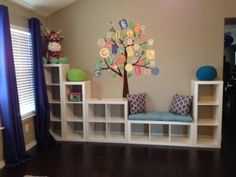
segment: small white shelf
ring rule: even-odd
[[[216,101],[214,100],[202,100],[198,102],[198,106],[199,105],[205,106],[203,105],[209,106],[207,105],[212,106],[216,106],[220,104]]]
[[[155,143],[169,143],[170,141],[169,135],[157,135],[151,134],[150,137],[150,142]]]
[[[205,137],[207,136],[200,137],[202,136],[199,137],[198,137],[197,141],[200,146],[207,146],[205,147],[213,146],[217,146],[217,141],[211,137]]]
[[[217,126],[218,124],[219,123],[215,120],[211,118],[207,119],[199,119],[198,121],[198,125],[205,126]]]
[[[60,104],[62,103],[58,100],[49,100],[49,104]]]
[[[146,134],[142,135],[136,134],[131,134],[131,140],[130,138],[131,142],[138,142],[141,143],[139,142],[145,143],[149,142],[149,136]]]
[[[0,127],[0,131],[4,130],[4,127]]]

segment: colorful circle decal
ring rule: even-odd
[[[132,37],[134,33],[133,32],[130,28],[129,31],[128,29],[126,33],[128,37]]]
[[[159,68],[155,67],[151,69],[152,76],[153,75],[158,75],[160,71],[159,72]]]
[[[135,49],[133,50],[137,50],[135,51],[139,50],[140,46],[139,44],[134,44],[133,48]]]
[[[148,76],[149,75],[151,74],[151,69],[146,68],[144,71],[144,74]]]
[[[98,78],[101,77],[102,73],[100,70],[95,70],[94,75],[94,76]]]
[[[101,58],[108,58],[110,53],[108,49],[107,48],[103,48],[100,50],[100,54]]]
[[[97,44],[97,46],[101,48],[105,46],[105,40],[101,38],[102,39],[98,39]]]
[[[125,63],[126,59],[125,55],[121,54],[120,54],[116,56],[115,59],[115,63],[120,64],[121,64],[121,65]]]
[[[133,65],[129,63],[127,65],[126,63],[125,70],[128,72],[132,72],[133,70]]]

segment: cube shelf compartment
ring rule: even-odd
[[[51,122],[50,125],[50,133],[54,136],[55,140],[56,138],[57,140],[62,138],[61,123],[62,122]]]
[[[67,103],[65,109],[65,113],[66,117],[65,115],[67,121],[78,122],[84,121],[83,120],[83,104],[79,103],[81,104],[75,104]]]
[[[219,96],[218,95],[220,94],[221,90],[221,88],[219,84],[209,84],[205,83],[207,84],[199,84],[198,93],[198,104],[201,105],[219,105],[221,103],[220,100]]]
[[[60,86],[58,85],[47,85],[47,91],[49,103],[60,103]]]
[[[51,104],[49,105],[50,107],[50,120],[53,121],[61,121],[61,105],[56,103],[55,104]]]
[[[130,133],[130,137],[131,141],[135,141],[142,142],[146,143],[144,142],[149,142],[149,124],[139,123],[133,123],[132,125],[131,123]]]
[[[151,124],[150,127],[151,128],[150,131],[150,141],[154,143],[159,143],[161,142],[166,143],[170,142],[169,134],[170,130],[169,129],[169,125],[165,124]]]
[[[191,130],[190,126],[192,125],[171,125],[171,133],[170,140],[171,138],[171,143],[183,144],[187,144],[191,143]]]
[[[197,119],[198,125],[216,125],[218,124],[218,120],[221,118],[219,118],[219,114],[220,108],[219,110],[218,106],[209,106],[203,105],[205,106],[200,105],[199,107],[198,105],[198,121]]]
[[[53,65],[44,65],[44,70],[46,82],[47,85],[56,84],[60,84],[60,77],[59,66]]]
[[[83,102],[83,99],[82,90],[83,92],[82,87],[84,86],[78,83],[71,83],[67,82],[65,85],[65,95],[66,93],[65,97],[67,102],[70,102],[77,103],[70,100],[69,99],[69,95],[72,93],[79,93],[80,95],[80,101],[77,102]]]
[[[88,104],[88,118],[89,122],[95,121],[96,122],[104,122],[106,119],[106,107],[105,109],[106,105],[104,104]]]
[[[66,139],[69,140],[80,140],[80,141],[84,139],[84,133],[83,126],[83,122],[67,122],[66,133]]]
[[[107,126],[107,139],[113,141],[125,141],[125,125],[121,123],[108,123]]]
[[[106,124],[104,123],[89,123],[89,129],[88,136],[90,137],[87,137],[91,140],[100,141],[105,141],[106,139]]]
[[[123,122],[124,120],[125,115],[123,114],[125,114],[124,110],[125,112],[125,108],[124,106],[126,105],[120,104],[108,104],[107,107],[107,115],[106,113],[107,117],[107,121],[112,122]]]
[[[218,143],[218,136],[217,129],[219,128],[212,126],[198,126],[197,129],[197,143],[204,146],[205,145],[210,146],[208,145],[212,145],[214,146],[218,145],[219,141]]]

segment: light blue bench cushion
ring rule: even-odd
[[[149,112],[145,113],[141,113],[133,114],[129,115],[129,120],[140,120],[157,121],[170,121],[187,122],[193,122],[193,120],[191,116],[189,115],[190,116],[185,116],[177,115],[172,113],[166,112]]]

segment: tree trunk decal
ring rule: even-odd
[[[108,22],[109,30],[106,34],[105,37],[101,38],[97,41],[97,45],[100,49],[99,53],[100,57],[97,62],[95,69],[94,76],[99,78],[102,74],[102,72],[106,72],[112,76],[112,78],[123,81],[123,97],[126,97],[129,92],[129,88],[128,79],[132,77],[134,74],[138,76],[142,74],[149,75],[158,75],[159,70],[156,66],[155,60],[155,51],[148,48],[153,46],[154,39],[148,38],[145,32],[145,26],[138,23],[128,22],[124,19],[119,21],[119,25],[120,29],[117,30],[117,28],[112,20]]]

